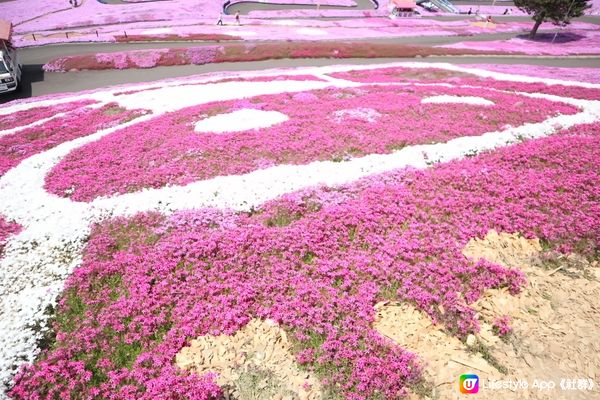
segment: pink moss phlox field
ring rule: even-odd
[[[583,55],[587,54],[594,55],[600,53],[600,33],[597,29],[586,31],[579,30],[565,31],[560,32],[554,40],[554,33],[539,33],[534,40],[524,37],[518,37],[506,40],[486,41],[460,42],[442,46],[441,47],[479,50],[488,51],[499,51],[513,53],[522,53],[536,55]]]
[[[566,67],[556,67],[535,65],[517,64],[475,64],[467,66],[480,69],[511,74],[515,74],[545,78],[568,80],[593,83],[600,83],[600,74],[597,68]]]
[[[255,0],[256,2],[266,4],[281,4],[304,5],[311,5],[316,6],[316,4],[320,4],[322,6],[332,6],[355,7],[357,2],[354,0],[273,0],[275,1],[267,0]],[[232,0],[230,4],[235,4],[248,1],[246,0]]]
[[[120,131],[73,151],[48,174],[45,187],[50,192],[79,201],[89,201],[99,196],[137,191],[143,188],[156,188],[171,184],[183,185],[195,181],[222,175],[240,174],[280,164],[305,164],[317,160],[341,161],[374,153],[389,153],[409,145],[442,142],[460,136],[477,135],[529,122],[539,122],[553,115],[575,113],[576,108],[560,103],[489,91],[483,95],[496,104],[492,106],[478,106],[459,104],[421,104],[421,98],[438,95],[479,96],[482,90],[465,88],[388,87],[374,86],[351,89],[328,89],[303,93],[262,96],[244,100],[212,103],[170,113]],[[194,123],[208,117],[244,108],[277,111],[289,116],[289,120],[268,128],[231,133],[199,133],[194,131]],[[302,97],[311,96],[307,102]]]
[[[23,160],[33,155],[49,149],[69,140],[88,135],[100,130],[114,126],[142,115],[143,111],[131,111],[118,107],[116,103],[112,103],[99,108],[88,108],[79,103],[76,109],[61,117],[53,119],[41,125],[30,127],[12,134],[0,137],[0,176]],[[49,107],[54,110],[60,107]]]
[[[0,258],[2,257],[5,245],[9,236],[17,234],[21,231],[22,227],[17,223],[6,221],[0,214]]]
[[[441,82],[486,88],[491,87],[499,90],[532,93],[541,93],[559,96],[591,100],[600,100],[600,89],[555,84],[516,82],[498,80],[480,77],[466,72],[457,72],[434,68],[427,68],[419,70],[412,70],[400,67],[394,67],[369,70],[356,70],[329,74],[336,78],[345,79],[357,82],[367,83],[408,82]],[[561,79],[560,75],[555,75],[554,78]],[[519,74],[518,70],[512,72]]]
[[[0,130],[6,130],[28,125],[40,120],[52,117],[57,114],[66,112],[87,106],[95,102],[91,100],[83,100],[74,102],[60,104],[52,106],[36,107],[30,108],[25,110],[19,111],[4,115],[0,115]]]
[[[150,68],[155,67],[158,61],[164,53],[169,50],[163,49],[159,49],[152,51],[134,51],[127,53],[113,53],[97,54],[96,57],[99,62],[114,63],[114,66],[118,69],[124,69],[133,66],[137,68]]]
[[[325,80],[313,75],[282,75],[274,76],[270,75],[268,76],[241,77],[217,79],[213,81],[210,81],[210,83],[241,82],[259,82],[286,81],[323,81]],[[132,89],[114,93],[113,96],[120,96],[143,92],[158,90],[162,89],[162,87],[153,87],[155,88]],[[177,85],[178,87],[194,85],[198,85],[196,81],[195,83],[182,83]]]
[[[471,305],[488,288],[507,287],[516,294],[525,282],[523,274],[483,260],[468,260],[460,251],[472,237],[483,237],[491,229],[538,237],[551,248],[591,255],[598,249],[600,210],[598,204],[600,169],[600,138],[596,124],[570,133],[531,141],[424,170],[399,170],[336,188],[315,188],[274,200],[248,214],[205,210],[183,212],[166,217],[151,213],[108,221],[94,228],[81,266],[68,278],[55,323],[56,341],[37,363],[21,371],[11,395],[18,399],[46,398],[49,393],[62,397],[126,399],[175,398],[204,399],[217,390],[206,379],[173,368],[175,354],[193,338],[203,335],[233,334],[254,317],[277,320],[293,341],[297,362],[320,372],[321,381],[348,399],[396,398],[418,379],[420,368],[415,357],[377,334],[372,327],[377,301],[389,299],[410,303],[461,337],[479,328]]]
[[[127,51],[106,53],[98,53],[94,55],[81,55],[61,57],[53,60],[47,63],[43,66],[44,71],[49,72],[67,72],[71,70],[82,70],[89,69],[93,70],[112,69],[126,69],[137,68],[142,69],[153,68],[157,66],[180,65],[187,65],[191,64],[200,65],[216,62],[219,52],[222,51],[222,46],[212,45],[198,47],[193,47],[185,49],[171,49],[167,48],[161,49]]]
[[[298,75],[290,75],[268,76],[241,77],[230,78],[226,78],[214,81],[211,83],[219,83],[236,81],[247,82],[261,82],[284,81],[325,81],[321,78],[313,75],[306,75],[300,74]]]

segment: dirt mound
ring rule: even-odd
[[[217,336],[205,335],[191,341],[190,346],[184,348],[176,355],[176,364],[181,368],[201,374],[212,372],[218,373],[217,382],[224,390],[226,399],[247,400],[273,399],[282,400],[314,400],[322,398],[319,382],[309,373],[299,369],[290,350],[290,344],[284,331],[274,321],[254,319],[232,336],[222,335]]]
[[[519,296],[512,296],[504,289],[490,290],[474,305],[482,328],[478,335],[467,337],[466,344],[447,334],[441,326],[433,325],[428,316],[405,304],[381,303],[376,306],[378,312],[375,327],[379,332],[420,355],[426,364],[425,378],[434,385],[430,397],[444,399],[461,399],[457,380],[461,374],[477,373],[480,380],[478,399],[600,399],[599,385],[596,381],[600,376],[600,308],[597,301],[600,295],[600,277],[598,265],[574,255],[564,256],[544,254],[538,239],[527,239],[517,234],[497,233],[491,230],[484,239],[472,239],[462,253],[473,259],[484,258],[511,268],[519,268],[527,275],[528,285]],[[508,315],[513,333],[502,339],[494,333],[493,324],[496,318]],[[489,388],[491,384],[500,380],[528,382],[529,388]],[[532,387],[536,383],[553,381],[556,386],[552,389],[542,390]],[[572,390],[561,390],[560,381],[572,385]],[[593,384],[592,390],[581,389],[588,385]]]

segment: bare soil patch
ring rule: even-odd
[[[517,234],[497,233],[491,230],[484,239],[472,239],[463,250],[464,255],[475,259],[484,258],[511,268],[518,268],[527,274],[528,285],[520,295],[513,296],[503,289],[490,290],[475,304],[482,331],[463,342],[447,334],[441,326],[434,325],[426,315],[406,304],[382,303],[377,305],[376,329],[389,338],[420,355],[426,364],[425,377],[433,386],[430,397],[442,399],[459,399],[458,377],[462,374],[475,373],[481,378],[478,399],[600,399],[597,380],[600,375],[600,308],[597,301],[600,295],[600,272],[597,261],[591,262],[575,255],[547,257],[537,239],[527,239]],[[525,390],[497,389],[481,389],[482,381],[503,380],[528,381],[530,388]],[[589,379],[596,381],[593,390],[560,390],[560,379]],[[510,316],[513,332],[503,339],[496,335],[492,326],[495,319],[502,316]],[[531,388],[535,379],[556,382],[556,389],[542,391]]]
[[[299,369],[290,350],[291,344],[285,332],[274,321],[254,319],[232,336],[224,335],[215,336],[209,335],[203,336],[191,341],[190,346],[184,348],[176,355],[176,362],[179,367],[202,375],[208,372],[218,373],[217,382],[224,390],[226,399],[247,400],[272,399],[277,400],[315,400],[323,398],[318,380],[310,374]]]

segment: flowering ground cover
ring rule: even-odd
[[[149,109],[152,113],[98,127],[28,156],[0,177],[0,214],[6,227],[4,253],[0,260],[0,388],[18,398],[208,398],[219,393],[224,377],[203,376],[176,364],[177,353],[201,351],[202,345],[241,332],[239,340],[257,327],[272,326],[275,337],[289,336],[291,363],[309,370],[310,380],[294,382],[293,388],[306,387],[316,375],[327,396],[393,398],[420,385],[421,356],[382,337],[372,325],[376,302],[382,299],[401,300],[464,341],[478,329],[473,303],[487,288],[501,286],[517,292],[524,282],[520,272],[463,257],[460,249],[473,237],[483,237],[489,228],[540,237],[546,247],[594,258],[597,245],[598,102],[587,99],[599,85],[511,75],[439,63],[433,77],[428,63],[387,64],[405,70],[408,77],[423,75],[418,81],[352,81],[360,69],[382,74],[383,66],[334,66],[252,72],[218,73],[12,102],[2,106],[3,114],[88,100],[96,102],[85,109],[100,109],[113,104],[125,110]],[[213,157],[209,162],[231,174],[171,183],[158,167],[153,172],[163,187],[141,184],[138,191],[82,202],[48,192],[43,185],[58,168],[93,145],[96,150],[79,174],[96,169],[105,180],[113,162],[130,153],[142,169],[155,169],[152,158],[178,154],[189,144],[210,148],[207,136],[224,148],[212,150],[228,157],[233,168]],[[187,173],[210,165],[190,151],[175,164],[164,164]],[[515,93],[517,83],[569,89],[568,94]],[[274,158],[263,166],[243,142]],[[434,111],[428,131],[426,118],[408,112],[415,108]],[[382,146],[399,138],[408,139],[401,149]],[[318,110],[312,104],[317,97],[331,109]],[[451,125],[462,115],[465,133]],[[234,158],[229,146],[250,157]],[[135,132],[126,146],[113,145]],[[154,125],[165,127],[165,135],[153,133]],[[347,144],[352,143],[363,153],[348,152]],[[35,122],[41,127],[55,123],[48,119]],[[552,139],[537,139],[566,130]],[[569,98],[578,88],[584,96]],[[14,379],[22,363],[29,365]],[[312,110],[306,123],[298,120]],[[212,371],[207,364],[196,371]],[[346,80],[337,74],[351,71]]]
[[[64,2],[57,8],[57,1],[47,0],[32,0],[29,8],[25,9],[16,2],[3,3],[0,7],[14,23],[18,24],[17,29],[41,30],[51,28],[74,26],[82,26],[112,24],[123,22],[155,20],[175,20],[193,17],[216,16],[221,8],[220,2],[196,0],[173,0],[121,5],[104,4],[97,1],[83,1],[81,6],[73,8],[69,6],[68,2]],[[35,6],[39,7],[39,15],[35,15],[38,11]],[[33,13],[27,13],[30,9]],[[47,11],[53,11],[49,15]],[[41,6],[47,4],[46,8]]]
[[[379,10],[279,10],[253,11],[249,16],[242,16],[241,27],[236,24],[233,16],[225,16],[224,26],[215,26],[220,10],[219,3],[205,2],[199,4],[192,1],[180,5],[180,0],[150,2],[145,4],[113,5],[104,5],[92,0],[79,7],[17,24],[14,40],[18,46],[36,46],[53,43],[165,40],[229,40],[235,37],[254,41],[289,40],[293,41],[310,40],[340,40],[376,38],[411,37],[418,31],[420,35],[434,36],[471,35],[504,32],[527,33],[531,27],[530,21],[502,22],[488,24],[468,19],[453,21],[443,21],[426,18],[404,18],[396,20],[387,19],[387,8],[382,0]],[[578,31],[595,30],[596,25],[575,21],[570,28]],[[13,6],[17,1],[1,4],[0,9]],[[169,11],[157,13],[156,8],[163,8],[169,6]],[[549,24],[543,24],[541,31],[555,27]],[[203,8],[210,8],[209,12],[203,12]],[[15,17],[14,22],[21,20]],[[322,17],[337,17],[332,19]]]
[[[307,75],[297,74],[290,76],[281,75],[277,76],[266,76],[244,77],[240,77],[222,78],[211,80],[211,83],[244,82],[261,82],[284,81],[325,81],[326,79],[318,77],[314,75]],[[114,93],[114,96],[124,96],[139,93],[145,93],[152,91],[160,90],[162,87],[154,87],[150,88],[140,88],[122,91],[118,91]],[[191,86],[194,84],[179,83],[178,87],[187,86]]]
[[[561,79],[574,81],[594,83],[600,83],[600,75],[597,69],[593,68],[567,68],[519,64],[475,64],[470,66],[475,68],[506,73],[523,75],[546,78],[552,78],[561,77]]]
[[[133,2],[129,4],[103,4],[95,0],[87,0],[82,2],[81,6],[74,8],[69,6],[68,2],[49,0],[28,0],[28,7],[24,8],[19,0],[0,3],[0,15],[16,24],[17,35],[35,33],[41,35],[45,32],[56,30],[62,32],[68,29],[75,32],[87,32],[90,36],[85,40],[93,40],[94,30],[99,30],[101,35],[108,30],[112,30],[119,35],[123,33],[122,27],[128,26],[127,31],[135,24],[154,23],[154,28],[172,27],[175,31],[179,28],[189,31],[192,26],[200,27],[199,32],[211,30],[222,8],[222,2],[198,0],[182,0]],[[349,23],[360,24],[365,12],[369,12],[371,16],[387,17],[388,9],[388,0],[380,0],[378,10],[291,10],[255,11],[251,13],[251,19],[248,23],[255,24],[258,18],[279,18],[326,17],[339,16],[354,19]],[[48,38],[48,42],[59,41],[77,41],[76,34],[67,39],[63,33],[62,38]],[[455,23],[438,22],[438,31],[444,26],[452,27]],[[415,18],[415,22],[400,21],[400,25],[405,24],[424,23]],[[599,6],[595,5],[589,12],[597,14]],[[316,0],[305,0],[306,4],[317,4]],[[225,23],[231,23],[232,17],[227,16]],[[320,5],[325,5],[331,2],[322,0]],[[427,34],[427,30],[421,29],[419,34]],[[42,38],[42,44],[47,41]],[[260,35],[266,38],[269,35]]]
[[[507,52],[518,54],[547,55],[591,55],[600,53],[600,31],[596,30],[582,31],[573,30],[569,31],[562,31],[555,37],[554,33],[539,33],[534,40],[524,37],[518,37],[506,40],[490,41],[462,42],[445,45],[442,47]]]
[[[124,4],[104,4],[95,0],[83,1],[79,7],[69,7],[68,2],[63,3],[46,0],[31,0],[31,5],[26,9],[19,5],[18,1],[5,2],[0,5],[1,14],[16,25],[16,34],[38,33],[38,36],[47,31],[63,31],[68,29],[72,32],[94,30],[104,31],[108,28],[124,34],[121,26],[151,22],[162,28],[166,26],[177,28],[179,26],[199,25],[210,26],[214,25],[219,14],[222,10],[222,3],[217,1],[183,0],[156,1]],[[344,3],[351,7],[350,0],[328,0],[321,3]],[[232,23],[233,16],[226,16],[226,23]],[[71,39],[63,37],[64,42],[75,39],[76,35],[71,35]],[[321,13],[327,14],[338,10],[322,10]],[[314,4],[314,0],[305,0],[306,4]],[[387,4],[387,0],[383,0],[379,3]],[[363,16],[355,12],[354,16]]]
[[[436,55],[471,55],[481,53],[477,51],[412,46],[408,45],[358,42],[337,42],[333,43],[323,42],[284,42],[278,43],[237,44],[209,45],[199,47],[160,49],[79,55],[63,57],[51,61],[44,65],[44,70],[50,72],[62,72],[82,70],[124,69],[135,68],[151,68],[159,66],[187,65],[192,64],[199,65],[213,63],[251,61],[259,61],[275,59],[312,58],[385,58],[410,57]]]
[[[378,335],[373,329],[374,305],[382,299],[397,299],[414,305],[461,337],[478,329],[470,304],[488,288],[507,286],[515,294],[524,282],[522,274],[482,260],[475,262],[462,255],[461,249],[471,237],[483,237],[489,228],[539,237],[550,247],[565,251],[576,249],[587,256],[597,250],[599,208],[596,202],[600,140],[596,130],[572,130],[573,134],[541,139],[423,171],[400,171],[370,178],[346,187],[313,189],[270,202],[254,212],[237,214],[209,210],[179,213],[167,218],[153,213],[109,221],[94,228],[82,265],[67,282],[54,325],[56,340],[35,365],[23,369],[11,394],[15,399],[59,396],[128,398],[183,397],[202,400],[219,394],[209,375],[201,377],[175,369],[172,358],[190,337],[208,334],[233,334],[253,317],[274,319],[292,336],[298,363],[317,373],[331,394],[357,400],[379,395],[394,399],[419,381],[419,359]]]
[[[86,136],[98,130],[121,124],[142,115],[142,112],[123,109],[115,103],[106,105],[100,108],[94,108],[84,107],[91,102],[79,102],[44,108],[43,112],[72,109],[66,115],[52,119],[44,124],[30,127],[11,134],[0,136],[0,176],[5,173],[21,161],[33,155],[56,146],[61,143],[72,140],[78,137]],[[29,110],[22,113],[30,113]]]
[[[73,102],[61,104],[54,106],[50,106],[31,108],[21,111],[14,112],[9,114],[0,115],[0,131],[5,131],[28,125],[37,121],[44,120],[53,116],[89,105],[94,102],[88,100],[87,101]]]
[[[591,100],[600,100],[600,90],[595,87],[566,86],[558,82],[545,83],[537,82],[508,81],[498,80],[489,77],[473,75],[469,70],[457,71],[452,71],[442,68],[432,68],[413,70],[402,68],[384,68],[372,70],[357,70],[332,73],[331,77],[366,83],[391,83],[406,82],[411,83],[420,82],[443,82],[451,84],[459,82],[463,85],[481,88],[493,87],[499,90],[530,93],[543,93],[552,95]],[[568,69],[560,69],[561,72],[566,70],[568,75]]]
[[[158,42],[165,41],[163,42],[176,41],[199,41],[216,42],[236,40],[243,40],[242,37],[233,35],[214,33],[210,34],[200,33],[183,34],[169,33],[147,33],[145,34],[139,34],[115,35],[114,40],[119,43],[136,42]]]
[[[479,89],[368,86],[357,89],[334,89],[259,97],[246,100],[212,103],[167,114],[121,131],[74,151],[52,170],[46,180],[46,190],[79,201],[90,201],[97,197],[174,184],[180,185],[217,176],[247,173],[253,170],[281,164],[302,164],[322,160],[341,161],[374,153],[385,154],[413,144],[444,142],[456,137],[476,135],[530,122],[538,122],[555,115],[576,113],[576,109],[569,105],[487,91],[484,98],[492,105],[461,104],[463,98],[482,95]],[[287,117],[285,121],[259,129],[251,129],[246,122],[229,115],[237,110],[256,110],[280,113]],[[226,116],[218,125],[200,133],[193,127],[218,116]],[[441,104],[427,103],[427,99],[450,94],[459,100],[459,104],[451,104],[445,99]],[[227,125],[234,131],[241,125],[241,132],[228,132]],[[107,153],[113,154],[107,166]],[[224,132],[214,131],[223,126]]]
[[[16,234],[20,232],[22,228],[17,223],[8,222],[0,215],[0,258],[2,257],[4,248],[5,245],[9,236]]]
[[[277,0],[276,2],[268,0],[256,0],[257,3],[272,4],[283,4],[306,5],[311,5],[316,6],[317,2],[316,0]],[[355,0],[323,0],[318,2],[320,6],[334,6],[353,7],[357,4]],[[247,2],[247,0],[231,0],[231,5],[239,3]]]

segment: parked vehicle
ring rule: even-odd
[[[424,1],[418,4],[420,6],[424,8],[428,11],[433,12],[438,12],[439,10],[439,8],[429,1]]]
[[[17,90],[20,86],[22,71],[22,67],[19,61],[17,51],[11,43],[12,27],[12,22],[0,20],[0,94]]]

